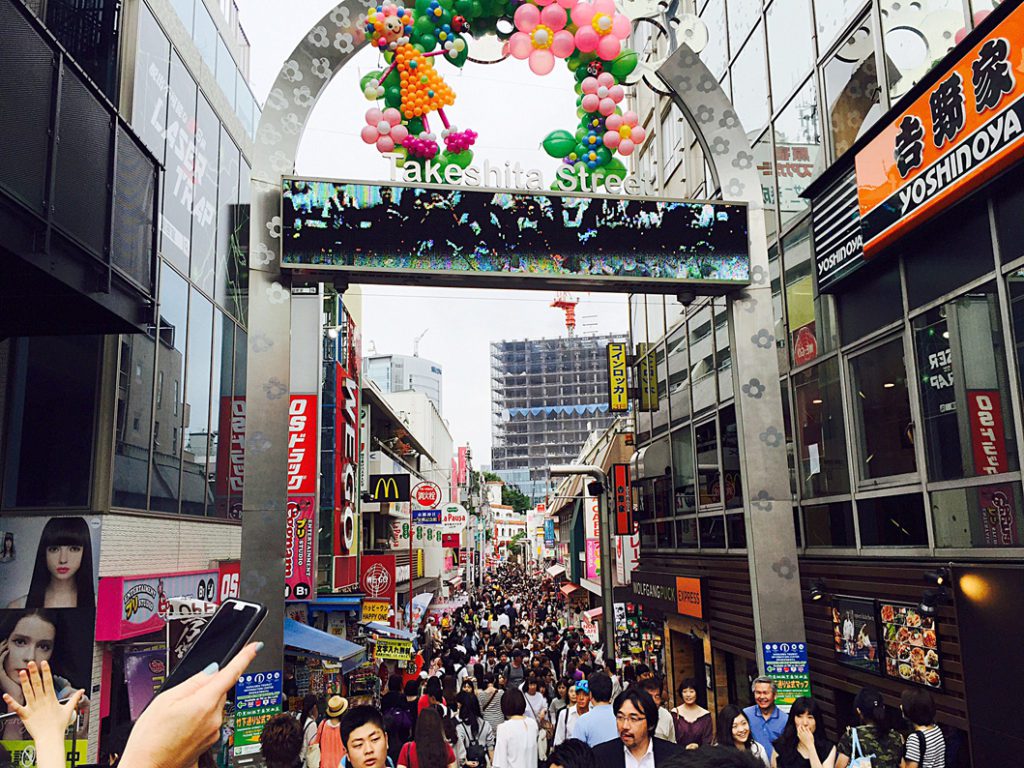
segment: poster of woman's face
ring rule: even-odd
[[[64,699],[77,689],[90,690],[95,612],[94,608],[62,609],[31,608],[18,610],[0,610],[0,692],[8,694],[19,703],[24,703],[19,676],[33,660],[38,665],[45,661],[50,665],[58,698]],[[28,738],[19,719],[15,717],[0,721],[0,741],[20,741]],[[87,726],[88,703],[80,709],[80,732]],[[8,707],[0,702],[0,711],[6,711]]]
[[[41,608],[95,608],[100,541],[100,517],[69,516],[65,517],[7,517],[0,519],[0,609]]]

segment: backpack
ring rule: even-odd
[[[478,723],[479,726],[475,735],[472,729],[468,727],[464,721],[460,723],[468,739],[468,742],[465,747],[465,764],[475,764],[480,768],[486,768],[488,760],[487,747],[479,742],[479,734],[482,729],[482,725]]]
[[[404,707],[395,706],[388,709],[383,715],[385,730],[389,740],[389,745],[395,746],[393,759],[397,759],[397,754],[403,744],[412,739],[413,721],[409,710]]]

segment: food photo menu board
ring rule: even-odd
[[[884,674],[889,677],[934,688],[942,688],[942,680],[937,631],[934,618],[922,615],[916,606],[884,602],[879,602],[879,609],[885,652]]]

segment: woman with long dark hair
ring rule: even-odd
[[[16,558],[16,551],[14,539],[14,535],[8,531],[3,534],[3,539],[2,546],[0,546],[0,562],[13,562]]]
[[[11,602],[7,608],[62,608],[93,607],[95,603],[91,537],[88,524],[83,517],[57,517],[49,519],[42,531],[38,545],[28,594]]]
[[[457,764],[454,752],[445,740],[441,716],[432,706],[420,712],[416,725],[414,740],[406,743],[402,748],[398,760],[398,768],[456,768]]]
[[[717,722],[716,743],[719,748],[730,749],[748,752],[760,761],[765,767],[769,764],[766,750],[754,739],[749,721],[742,709],[732,705],[726,705],[718,714]]]
[[[871,688],[864,688],[855,696],[854,707],[862,724],[847,729],[840,741],[837,749],[836,768],[847,768],[853,759],[865,756],[871,756],[872,768],[899,768],[903,753],[903,741],[899,733],[892,730],[887,710],[880,692]]]
[[[792,705],[787,722],[781,734],[773,743],[772,768],[833,768],[836,757],[836,745],[826,738],[824,730],[824,720],[819,704],[810,697],[798,697]]]
[[[302,730],[302,744],[300,752],[300,760],[305,762],[309,749],[317,734],[318,726],[318,700],[315,694],[309,693],[304,696],[300,710],[296,718]]]
[[[468,768],[484,768],[493,758],[495,734],[488,722],[483,718],[479,700],[475,694],[462,692],[457,698],[459,717],[456,729],[457,740],[455,752],[459,765]]]

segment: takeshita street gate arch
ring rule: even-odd
[[[788,642],[804,640],[799,581],[771,299],[762,195],[751,146],[724,91],[685,41],[699,38],[690,19],[666,18],[657,4],[640,0],[620,0],[615,12],[654,24],[670,41],[672,52],[664,61],[630,66],[627,84],[641,82],[673,99],[695,132],[723,196],[747,204],[749,275],[729,292],[729,323],[745,494],[745,512],[758,658],[762,642]],[[268,620],[260,634],[267,647],[256,663],[263,669],[280,668],[282,643],[288,431],[289,384],[291,275],[282,266],[282,178],[294,173],[298,147],[312,110],[333,77],[366,44],[369,4],[365,0],[344,0],[315,24],[283,64],[259,121],[251,180],[246,442],[242,542],[241,595],[268,604]],[[602,179],[626,174],[616,165],[606,168],[627,136],[608,127],[607,118],[619,115],[617,102],[602,112],[603,90],[593,114],[581,103],[593,85],[578,77],[581,124],[576,134],[558,135],[544,145],[549,154],[576,169],[581,157],[570,140],[600,141],[605,152],[598,158],[582,157],[582,167],[592,171],[604,161]],[[591,290],[631,290],[636,293],[683,293],[723,292],[698,284],[627,286],[610,280]],[[406,122],[423,116],[414,111],[396,123],[389,112],[387,131],[404,124],[405,136],[438,143],[426,124]],[[365,95],[377,98],[386,81],[364,83]],[[536,33],[527,52],[521,37],[513,54],[530,56],[537,47]],[[466,134],[460,134],[450,155],[469,150]],[[325,282],[348,279],[344,273],[314,272]],[[506,275],[507,288],[524,288],[514,273]],[[478,15],[486,26],[496,19],[494,8]],[[449,0],[417,0],[427,6],[449,7]],[[611,28],[598,19],[594,29],[602,39]],[[431,158],[410,156],[408,146],[403,161],[424,162]],[[468,163],[465,155],[448,159],[448,163]],[[584,125],[588,119],[603,119],[602,125]],[[378,123],[375,136],[373,143],[386,131]],[[616,37],[621,40],[622,22],[618,22]],[[569,50],[563,35],[560,52]],[[552,6],[536,1],[537,10]],[[393,149],[384,141],[381,151]]]

